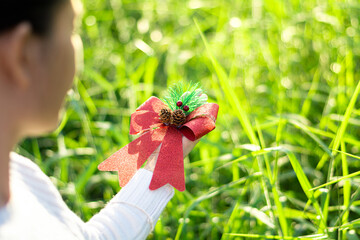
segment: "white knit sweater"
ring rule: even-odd
[[[167,185],[154,191],[149,190],[149,186],[152,175],[150,171],[142,169],[138,171],[127,185],[109,202],[105,208],[92,218],[89,222],[85,223],[69,209],[62,199],[58,191],[47,176],[42,172],[38,166],[28,159],[13,153],[10,155],[10,178],[11,198],[9,203],[4,207],[0,209],[0,239],[60,239],[64,240],[75,239],[145,239],[153,228],[165,206],[174,194],[173,186]]]

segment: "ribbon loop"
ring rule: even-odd
[[[189,139],[189,140],[194,141],[202,137],[216,128],[215,124],[219,108],[218,104],[209,103],[200,107],[195,110],[187,117],[187,121],[180,129],[183,135]]]
[[[158,113],[146,110],[140,110],[135,112],[131,115],[130,132],[131,135],[142,133],[142,132],[151,130],[152,129],[164,125],[160,122]]]

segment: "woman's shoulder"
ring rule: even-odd
[[[34,193],[36,193],[41,189],[42,192],[46,192],[55,196],[61,199],[60,195],[55,186],[51,181],[49,177],[42,171],[38,165],[29,159],[16,153],[12,152],[10,155],[10,185],[19,185],[19,182],[23,186],[30,190]]]
[[[10,167],[11,169],[16,168],[14,169],[22,168],[26,168],[27,170],[34,171],[41,171],[41,170],[38,165],[37,165],[32,161],[29,159],[14,152],[11,152],[10,155]]]
[[[4,208],[0,209],[0,239],[48,239],[50,235],[52,239],[74,239],[79,236],[77,239],[82,239],[81,224],[81,222],[75,214],[71,212],[63,201],[60,194],[48,176],[43,173],[39,166],[29,159],[16,153],[10,153],[10,185],[11,197],[9,202]]]

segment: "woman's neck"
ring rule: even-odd
[[[0,119],[0,207],[5,206],[8,202],[10,198],[10,190],[9,171],[10,153],[17,142],[18,138],[17,137],[16,131],[13,125],[9,119],[5,119],[7,114],[1,114]]]

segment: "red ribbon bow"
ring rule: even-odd
[[[192,141],[197,140],[214,129],[219,107],[217,104],[209,103],[202,105],[187,116],[186,121],[180,128],[173,126],[168,126],[160,122],[159,117],[159,113],[161,109],[167,107],[161,100],[155,97],[151,97],[144,103],[131,115],[130,132],[133,135],[143,133],[140,137],[133,141],[116,152],[98,166],[98,169],[102,171],[118,171],[120,187],[124,187],[136,172],[156,149],[161,144],[162,144],[149,188],[155,190],[168,183],[180,191],[185,191],[182,137],[183,135]]]

